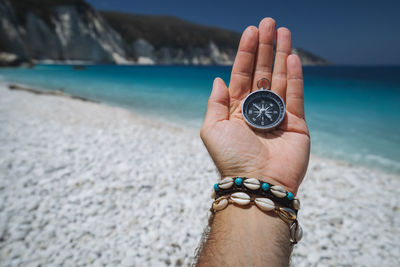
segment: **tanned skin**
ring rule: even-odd
[[[310,151],[310,138],[308,128],[305,121],[303,79],[301,62],[298,56],[291,54],[291,32],[286,28],[276,29],[276,22],[271,18],[264,18],[257,27],[251,25],[243,32],[232,71],[229,89],[221,78],[214,79],[213,89],[209,99],[206,116],[201,131],[201,137],[222,177],[231,176],[254,177],[275,185],[280,185],[295,195],[307,169]],[[208,240],[201,252],[197,266],[289,266],[290,250],[288,225],[272,213],[265,213],[254,206],[244,208],[230,205],[225,209],[216,213]],[[241,103],[249,93],[257,89],[257,81],[264,77],[271,81],[271,90],[281,96],[286,105],[285,118],[281,125],[272,131],[265,133],[256,132],[246,124],[241,113]],[[276,43],[276,52],[273,50]]]

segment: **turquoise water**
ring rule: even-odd
[[[312,140],[312,152],[317,155],[348,161],[354,163],[375,167],[391,172],[400,173],[400,67],[344,67],[337,66],[333,67],[304,67],[306,104],[306,118],[310,128]],[[38,88],[51,90],[63,88],[68,93],[101,101],[113,105],[122,106],[142,115],[194,127],[200,127],[206,109],[206,105],[214,77],[220,76],[228,83],[230,72],[230,67],[152,66],[106,66],[102,65],[88,66],[86,70],[73,70],[72,66],[54,65],[39,65],[32,69],[0,69],[0,80],[25,84]]]

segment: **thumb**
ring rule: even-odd
[[[214,79],[213,87],[208,103],[206,116],[204,122],[205,125],[210,125],[222,120],[225,120],[229,118],[229,92],[227,87],[224,81],[220,78]]]

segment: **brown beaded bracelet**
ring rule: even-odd
[[[243,192],[237,192],[235,193],[229,194],[222,196],[218,198],[214,201],[210,210],[213,214],[226,208],[230,204],[236,204],[240,206],[246,206],[254,204],[261,210],[265,212],[273,211],[285,222],[288,224],[290,234],[289,239],[292,245],[296,244],[302,239],[303,231],[297,220],[297,212],[291,209],[277,205],[270,199],[261,197],[251,196]]]

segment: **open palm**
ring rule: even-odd
[[[291,192],[296,193],[307,169],[310,147],[310,141],[308,129],[304,117],[304,96],[302,70],[300,60],[297,55],[291,55],[291,32],[285,28],[281,28],[276,31],[275,21],[269,17],[261,21],[259,27],[250,26],[243,33],[232,70],[229,90],[220,78],[215,79],[208,105],[207,112],[201,131],[201,137],[222,176],[237,176],[252,177],[283,186]],[[257,89],[257,81],[263,78],[272,81],[271,90],[280,95],[286,104],[286,111],[285,118],[280,126],[269,132],[265,133],[257,132],[250,128],[244,120],[241,113],[241,103],[248,94]],[[276,37],[276,49],[274,67],[272,68],[274,57],[274,51],[275,35]]]

